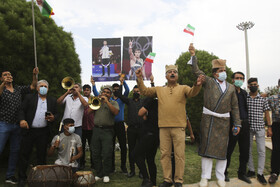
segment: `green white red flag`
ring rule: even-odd
[[[41,15],[48,17],[52,17],[50,16],[55,14],[54,13],[52,7],[45,1],[47,0],[37,0],[37,3],[41,13],[43,14]]]
[[[148,56],[145,60],[145,62],[148,62],[153,63],[154,59],[156,55],[156,53],[150,52]]]
[[[184,30],[184,32],[188,33],[194,36],[194,34],[195,28],[189,24],[188,24]]]

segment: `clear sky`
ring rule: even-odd
[[[92,43],[92,38],[107,38],[129,36],[153,36],[153,51],[157,53],[153,67],[153,72],[156,85],[162,85],[166,82],[164,69],[166,64],[174,64],[181,53],[188,50],[189,43],[193,41],[194,45],[197,49],[204,50],[214,54],[220,58],[227,60],[227,66],[231,68],[233,72],[238,71],[246,72],[245,40],[244,36],[244,32],[237,29],[235,25],[245,21],[251,21],[255,23],[254,27],[248,31],[249,53],[251,76],[259,78],[259,84],[262,91],[269,86],[275,86],[280,76],[280,65],[277,54],[280,50],[280,13],[279,9],[280,5],[280,0],[270,0],[266,1],[256,0],[142,0],[140,1],[130,0],[46,0],[52,7],[55,13],[52,17],[58,26],[64,27],[65,31],[72,33],[74,38],[76,51],[78,54],[81,62],[82,72],[81,76],[83,84],[90,83],[92,54],[91,55]],[[196,28],[194,38],[182,31],[187,24],[190,24]],[[129,83],[130,87],[135,84],[135,81]],[[97,83],[98,88],[104,83]]]

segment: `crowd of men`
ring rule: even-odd
[[[207,76],[203,71],[198,68],[198,60],[195,55],[195,49],[192,43],[189,47],[192,71],[197,78],[192,87],[178,84],[178,67],[174,65],[165,65],[167,85],[154,87],[153,77],[150,77],[151,87],[145,86],[141,69],[136,70],[137,84],[133,88],[133,96],[128,98],[129,88],[124,78],[120,76],[120,84],[105,85],[99,94],[96,88],[94,78],[90,77],[92,86],[76,84],[57,99],[48,95],[49,83],[45,80],[36,80],[40,69],[34,68],[31,86],[14,86],[12,74],[7,70],[1,70],[0,101],[0,154],[2,154],[7,141],[10,140],[10,149],[8,165],[6,176],[6,183],[17,184],[23,187],[26,183],[28,167],[33,149],[36,148],[37,165],[47,165],[46,157],[58,153],[54,165],[70,166],[74,172],[85,169],[86,161],[90,163],[91,168],[95,170],[95,181],[101,180],[105,183],[110,182],[110,174],[115,171],[115,146],[117,137],[120,146],[121,154],[121,172],[125,174],[130,178],[136,175],[135,170],[135,163],[139,169],[139,176],[143,179],[141,187],[149,187],[156,186],[157,169],[155,162],[155,157],[159,145],[161,155],[160,160],[163,171],[163,182],[158,186],[163,187],[173,186],[178,187],[182,186],[185,166],[185,130],[189,123],[186,113],[186,102],[188,97],[195,97],[204,87],[204,104],[201,120],[200,145],[197,153],[201,156],[201,180],[199,184],[202,187],[208,186],[208,181],[211,177],[213,159],[217,160],[215,172],[218,186],[223,187],[230,181],[228,173],[232,154],[237,141],[239,145],[239,161],[238,178],[243,181],[251,183],[250,177],[255,177],[257,171],[257,179],[262,185],[267,183],[263,173],[265,162],[265,124],[267,124],[267,136],[272,138],[271,175],[269,179],[269,184],[274,184],[278,178],[280,166],[279,158],[280,154],[280,78],[278,82],[278,94],[265,98],[258,93],[258,78],[250,78],[247,83],[249,94],[242,87],[246,76],[241,72],[235,72],[232,76],[232,85],[226,81],[226,60],[216,59],[212,61],[212,77]],[[50,127],[59,119],[57,104],[64,104],[64,112],[61,122],[62,127],[58,134],[52,140],[49,147]],[[258,157],[258,168],[255,172],[252,153],[253,136],[256,140]],[[99,98],[100,107],[96,110],[91,107],[93,100]],[[87,161],[85,155],[87,141],[90,148],[90,159]],[[128,109],[126,126],[124,122],[124,110],[126,104]],[[127,145],[128,143],[129,173],[126,166],[127,156]],[[172,167],[172,152],[174,152],[174,163]],[[15,171],[18,163],[18,180]],[[97,98],[90,95],[92,90]],[[30,92],[36,90],[35,94]],[[270,110],[272,114],[271,120]]]

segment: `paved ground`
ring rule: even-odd
[[[231,177],[230,182],[226,183],[227,184],[226,187],[262,187],[269,186],[276,187],[280,187],[280,179],[278,180],[276,184],[272,185],[268,184],[267,185],[263,185],[258,182],[256,178],[253,178],[252,180],[252,184],[249,184],[242,181],[237,178],[232,178]],[[271,138],[266,138],[266,147],[270,149],[272,149],[272,145]],[[184,187],[199,187],[199,183],[194,183],[196,184],[186,184],[182,186]],[[208,187],[214,187],[218,186],[216,182],[217,181],[210,181]],[[265,177],[267,180],[268,181],[269,176],[265,176]]]
[[[267,185],[263,185],[258,182],[256,178],[252,179],[252,184],[249,184],[242,181],[236,178],[233,178],[229,180],[231,181],[226,183],[226,187],[264,187],[268,186],[275,187],[280,187],[280,181],[278,180],[276,184],[272,185],[268,184]],[[197,184],[191,184],[183,185],[183,187],[199,187],[199,183],[195,183]],[[209,183],[208,187],[217,187],[216,181],[213,181],[209,182]],[[265,177],[268,181],[269,176],[265,176]]]

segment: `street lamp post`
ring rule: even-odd
[[[236,27],[240,30],[244,31],[245,37],[245,42],[246,58],[246,78],[247,76],[246,80],[247,80],[250,78],[250,74],[249,59],[248,45],[247,30],[252,28],[254,25],[254,23],[249,21],[250,22],[243,22],[237,25]]]

